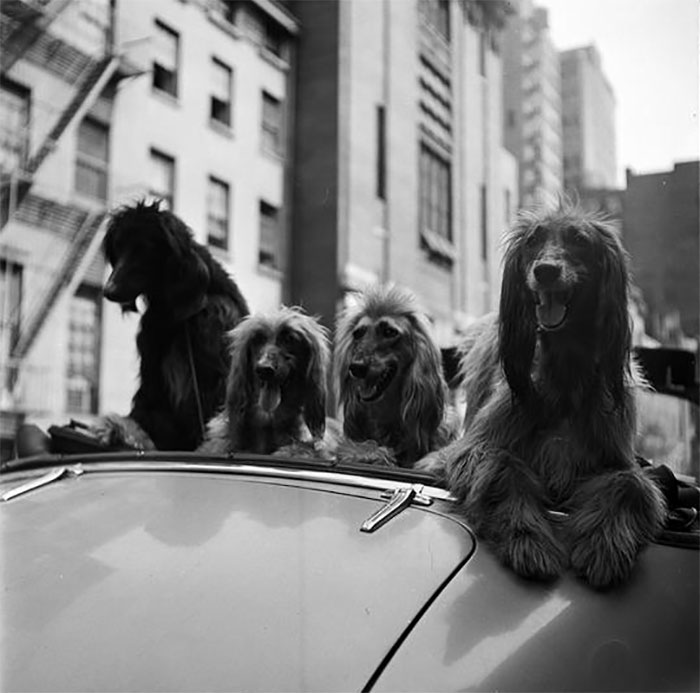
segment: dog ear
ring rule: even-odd
[[[226,406],[228,413],[228,418],[230,449],[233,451],[242,449],[244,445],[247,413],[253,397],[252,386],[253,379],[251,375],[252,361],[250,332],[247,328],[247,320],[245,319],[228,334],[231,346],[231,364],[227,381],[226,398]]]
[[[164,281],[168,289],[167,300],[176,321],[183,321],[206,306],[206,293],[210,280],[210,273],[206,259],[207,251],[197,245],[185,224],[175,215],[165,211],[160,213],[160,222],[169,251],[165,259],[164,270]]]
[[[599,346],[598,360],[601,372],[609,386],[615,405],[620,407],[624,402],[625,383],[626,376],[630,374],[631,326],[629,310],[629,279],[627,255],[621,244],[615,229],[608,223],[597,221],[594,225],[601,241],[599,262],[600,272],[596,325],[597,339]]]
[[[406,446],[410,456],[418,459],[431,450],[431,439],[443,418],[447,394],[447,388],[444,378],[440,351],[429,335],[427,325],[416,316],[411,316],[413,348],[413,359],[405,380],[403,389],[401,418],[404,428],[404,434],[411,443]]]
[[[533,304],[526,285],[525,270],[521,259],[524,240],[524,229],[516,229],[516,233],[509,242],[505,253],[499,312],[499,354],[505,376],[514,395],[524,401],[532,392],[532,384],[530,373],[534,356],[537,334],[537,326]]]
[[[329,354],[326,337],[320,324],[310,317],[314,324],[309,326],[307,339],[308,355],[306,373],[306,385],[304,395],[304,419],[314,438],[322,438],[325,432],[326,412],[327,378],[329,359]]]

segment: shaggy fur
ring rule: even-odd
[[[238,451],[266,454],[274,453],[293,455],[316,456],[325,429],[326,381],[330,357],[326,331],[317,320],[296,309],[284,307],[268,315],[250,315],[231,332],[231,368],[228,378],[225,408],[208,426],[206,440],[199,450],[204,453],[223,454]]]
[[[159,209],[159,204],[140,203],[121,208],[112,214],[104,242],[106,257],[113,269],[104,287],[105,298],[121,305],[124,311],[136,311],[136,300],[140,295],[148,306],[141,318],[137,342],[140,365],[140,382],[128,417],[110,415],[100,420],[93,429],[106,445],[193,451],[203,439],[203,424],[222,406],[230,360],[226,335],[248,311],[247,303],[235,283],[204,247],[194,241],[191,230],[172,212]],[[193,379],[191,360],[196,374]]]
[[[500,559],[524,577],[549,580],[560,574],[569,559],[572,569],[594,587],[603,588],[625,581],[631,573],[637,553],[661,528],[666,513],[660,491],[638,470],[633,453],[635,369],[630,357],[630,327],[627,306],[628,281],[627,260],[614,229],[601,219],[564,204],[553,212],[521,214],[507,241],[499,318],[487,318],[474,325],[467,339],[461,368],[467,396],[466,435],[436,455],[421,461],[420,468],[441,471],[477,532],[493,546]],[[568,512],[563,543],[555,534],[545,512],[554,507]]]
[[[340,317],[337,328],[334,365],[336,389],[344,417],[343,424],[344,437],[337,450],[338,462],[357,461],[412,467],[418,459],[446,444],[457,434],[457,424],[447,403],[447,388],[444,377],[440,352],[431,336],[428,319],[418,309],[415,298],[410,292],[393,286],[376,286],[359,295],[357,303],[348,308]]]

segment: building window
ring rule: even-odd
[[[22,287],[22,265],[0,258],[0,362],[7,363],[10,355],[19,338],[21,319]],[[11,373],[2,373],[3,379],[10,377]],[[4,380],[0,383],[3,387],[9,384]]]
[[[377,158],[376,165],[376,193],[378,198],[386,200],[386,114],[384,105],[378,105],[376,112],[376,154]]]
[[[426,21],[442,36],[445,41],[450,41],[450,23],[449,0],[424,0],[424,10]]]
[[[278,23],[267,17],[264,23],[263,45],[265,49],[277,57],[284,58],[285,40],[285,31]]]
[[[420,153],[420,216],[422,230],[435,234],[452,243],[451,214],[451,163],[422,142]]]
[[[228,250],[229,228],[229,215],[230,193],[228,184],[210,176],[208,181],[207,204],[207,241],[209,245],[224,250]]]
[[[279,256],[280,236],[279,209],[262,200],[260,202],[260,231],[259,254],[259,264],[274,269],[280,269],[280,260]]]
[[[107,195],[109,152],[109,129],[107,125],[91,117],[86,117],[81,122],[78,129],[75,177],[75,190],[80,193],[102,201],[106,201]]]
[[[100,311],[101,296],[98,290],[92,287],[82,286],[71,299],[69,311],[68,363],[67,372],[67,408],[69,412],[84,413],[96,413],[98,408],[99,377],[100,325],[101,320]]]
[[[3,79],[0,84],[0,170],[4,172],[14,171],[24,166],[28,155],[29,133],[30,90]]]
[[[241,0],[210,0],[211,8],[216,11],[228,22],[232,24],[236,23],[238,13],[240,9]]]
[[[481,239],[481,254],[482,260],[486,261],[488,258],[488,211],[487,186],[483,183],[480,187],[480,209]]]
[[[155,36],[154,47],[155,55],[153,61],[153,87],[170,95],[177,98],[178,94],[179,37],[177,33],[157,20],[155,26]]]
[[[218,123],[227,127],[231,127],[232,99],[232,70],[223,63],[212,57],[211,69],[212,89],[210,108],[210,117],[211,121]]]
[[[164,208],[172,210],[174,206],[175,162],[173,158],[152,148],[150,152],[151,169],[149,195],[153,198],[162,200]]]
[[[282,107],[280,101],[263,90],[262,95],[262,150],[270,154],[281,155],[283,152],[282,139]]]

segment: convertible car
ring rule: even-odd
[[[45,455],[12,461],[0,476],[3,563],[1,677],[4,691],[693,691],[700,687],[700,539],[695,511],[675,513],[659,540],[643,552],[629,584],[600,593],[568,574],[551,584],[529,583],[503,568],[458,515],[453,498],[427,475],[405,470],[329,464],[264,456],[202,457],[190,453],[120,453]]]

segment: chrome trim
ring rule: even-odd
[[[56,468],[42,475],[8,490],[0,496],[0,500],[5,502],[36,489],[46,486],[66,476],[79,476],[84,472],[81,464],[70,466],[64,466]]]
[[[433,502],[431,498],[423,494],[424,487],[420,483],[395,489],[391,494],[387,503],[361,524],[360,531],[368,533],[374,532],[404,510],[414,504],[425,506],[429,506]],[[386,497],[388,493],[384,492],[381,497]]]
[[[348,474],[325,470],[295,469],[262,465],[233,463],[229,464],[180,462],[137,461],[133,462],[83,462],[81,466],[83,473],[120,472],[140,471],[203,472],[243,475],[317,482],[383,491],[391,491],[413,486],[412,482],[362,476],[357,474]],[[430,499],[452,501],[457,500],[447,490],[432,486],[422,486],[421,495]]]

